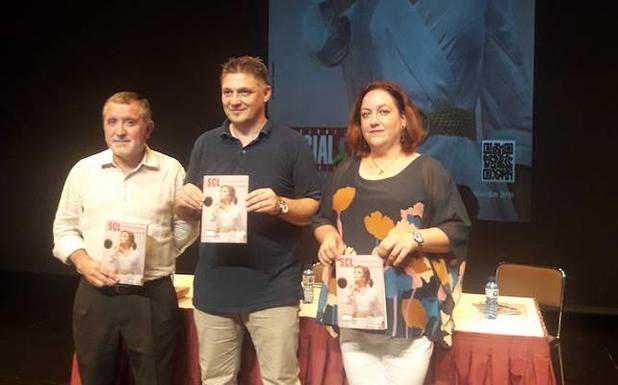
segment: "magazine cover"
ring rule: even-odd
[[[245,202],[248,191],[248,175],[205,175],[204,180],[203,192],[205,197],[202,213],[201,241],[207,243],[247,243],[247,215]]]
[[[143,285],[143,281],[145,258],[147,231],[147,225],[138,223],[110,220],[106,220],[102,258],[102,263],[109,269],[119,275],[119,284],[138,285]]]
[[[338,258],[336,268],[338,319],[338,326],[343,327],[361,329],[383,330],[387,328],[386,313],[386,305],[383,262],[381,258],[375,255],[350,255]]]

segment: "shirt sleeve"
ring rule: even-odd
[[[198,235],[198,225],[199,221],[185,221],[174,214],[172,220],[172,231],[174,240],[174,244],[178,254],[177,255],[181,254],[184,250],[194,242]],[[183,186],[185,178],[185,169],[178,163],[174,179],[175,191],[177,191]]]
[[[53,236],[54,240],[53,255],[65,264],[69,263],[68,259],[71,254],[80,249],[85,249],[85,245],[82,234],[79,227],[82,208],[82,195],[80,189],[81,184],[80,181],[79,163],[71,169],[65,182],[57,210],[53,225]]]
[[[203,163],[202,159],[206,150],[206,141],[203,134],[196,141],[191,152],[190,159],[185,179],[185,183],[190,183],[195,185],[201,189],[203,188],[203,173],[201,169]]]
[[[429,212],[424,219],[426,220],[425,227],[436,227],[442,230],[449,238],[452,250],[451,253],[460,260],[466,259],[467,252],[469,229],[471,224],[470,220],[458,190],[453,180],[445,169],[441,164],[435,161],[425,163],[425,167],[423,171],[423,175],[427,189],[427,193],[431,202],[429,206]]]

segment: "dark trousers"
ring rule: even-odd
[[[171,385],[174,366],[174,354],[179,316],[177,301],[171,278],[167,277],[146,283],[141,291],[134,293],[117,293],[112,290],[95,288],[82,277],[76,293],[73,310],[73,336],[82,385],[106,385],[113,384],[117,358],[120,346],[124,346],[127,352],[132,373],[137,385]]]

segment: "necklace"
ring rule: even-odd
[[[369,157],[374,166],[379,170],[378,173],[380,175],[384,174],[385,171],[397,161],[400,157],[401,156],[397,156],[392,160],[388,162],[384,165],[382,166],[378,165],[378,164],[373,157],[374,156],[369,155]]]

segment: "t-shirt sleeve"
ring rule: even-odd
[[[470,220],[456,185],[444,167],[436,161],[426,162],[423,174],[428,195],[431,199],[430,212],[425,218],[427,220],[426,227],[436,227],[442,230],[446,234],[450,241],[452,248],[452,254],[459,259],[465,259],[467,254],[468,239],[470,224]]]
[[[322,199],[320,203],[320,208],[312,220],[312,227],[315,229],[324,225],[336,225],[336,214],[332,208],[332,201],[333,193],[340,187],[345,173],[349,168],[353,158],[348,158],[341,162],[326,180],[324,184]]]

